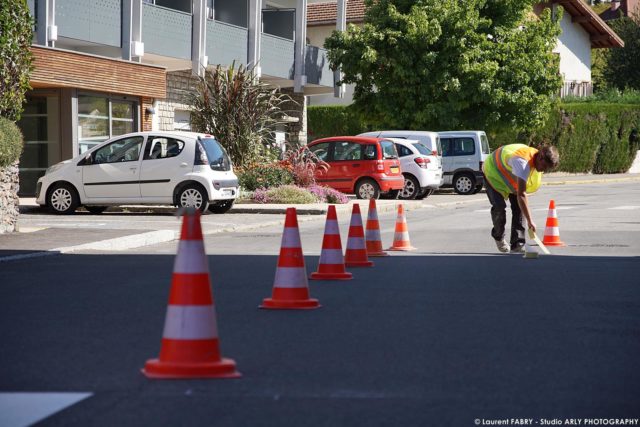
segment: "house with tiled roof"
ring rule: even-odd
[[[640,0],[612,0],[609,8],[598,15],[602,20],[607,21],[620,18],[621,17],[629,17],[635,14],[640,14]]]
[[[591,66],[591,49],[598,48],[613,48],[622,47],[624,43],[616,33],[582,0],[552,0],[536,4],[534,11],[538,16],[545,8],[552,8],[552,13],[556,13],[560,5],[565,12],[560,23],[562,31],[554,50],[560,57],[560,72],[563,77],[563,87],[561,91],[561,96],[573,95],[578,96],[586,96],[592,94]],[[340,2],[334,1],[309,4],[307,11],[307,36],[310,42],[317,46],[323,46],[325,40],[336,27],[336,12]],[[364,23],[365,7],[363,0],[344,0],[346,4],[346,21],[357,25]],[[310,101],[310,105],[329,104],[350,104],[352,91],[348,86],[343,99],[325,96],[314,97]],[[640,0],[620,0],[627,5]]]

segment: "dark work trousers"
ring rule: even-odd
[[[498,241],[503,240],[505,235],[506,215],[506,201],[503,196],[491,187],[491,185],[485,185],[487,195],[491,205],[491,214],[493,225],[491,233],[492,237]],[[511,249],[515,249],[521,247],[525,244],[525,228],[523,224],[523,216],[515,194],[509,194],[509,200],[512,213],[510,243]],[[485,183],[489,182],[485,178]]]

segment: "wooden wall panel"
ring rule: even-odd
[[[68,87],[151,98],[166,98],[166,72],[164,68],[67,51],[32,45],[31,50],[34,56],[34,70],[31,75],[31,86],[36,87]]]

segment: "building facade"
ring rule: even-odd
[[[34,56],[34,69],[23,115],[19,124],[25,137],[25,148],[20,160],[20,196],[35,195],[35,183],[50,165],[75,156],[112,137],[134,131],[171,130],[189,130],[189,106],[184,103],[185,94],[207,67],[236,63],[255,68],[262,81],[277,87],[296,98],[295,109],[279,132],[285,140],[306,142],[305,100],[307,96],[333,92],[333,72],[329,70],[325,49],[306,43],[306,0],[27,0],[35,24],[34,40],[31,49]]]

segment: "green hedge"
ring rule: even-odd
[[[559,171],[578,173],[592,172],[598,174],[626,172],[631,165],[640,146],[640,104],[630,104],[594,102],[561,103],[547,121],[543,128],[525,136],[513,130],[487,130],[492,150],[508,143],[520,142],[534,145],[545,139],[558,148],[561,158]],[[308,110],[308,127],[311,140],[326,136],[353,135],[370,130],[362,119],[345,106],[310,106]]]
[[[0,117],[0,167],[5,167],[11,165],[17,160],[18,160],[23,148],[23,137],[21,131],[15,123],[3,117]]]
[[[508,143],[519,142],[534,144],[545,139],[558,148],[561,160],[559,170],[573,173],[592,172],[598,174],[626,172],[631,165],[640,146],[637,135],[640,130],[640,105],[611,104],[603,103],[564,103],[552,114],[543,128],[525,137],[513,131],[493,131],[488,133],[492,149]]]
[[[369,130],[363,120],[347,106],[333,105],[327,106],[309,106],[307,110],[307,129],[309,143],[313,140],[332,136],[355,135]]]

